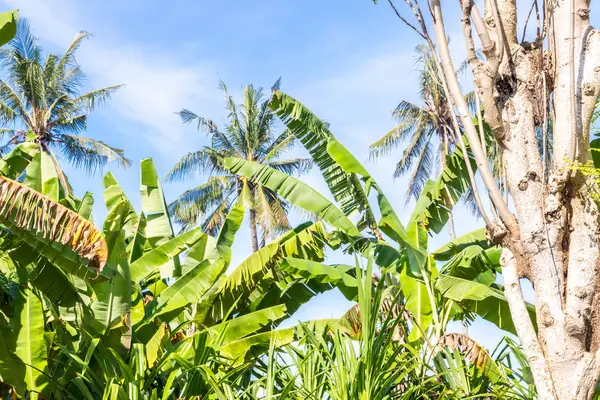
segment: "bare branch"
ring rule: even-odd
[[[523,30],[523,32],[521,42],[524,42],[525,40],[526,33],[530,18],[535,7],[536,10],[538,23],[538,37],[539,35],[539,11],[537,11],[537,0],[533,0],[533,2],[529,10],[525,23]]]
[[[474,123],[472,119],[457,79],[449,51],[441,9],[440,0],[432,0],[430,4],[433,10],[434,26],[435,33],[444,74],[447,80],[449,91],[457,108],[473,153],[477,166],[487,190],[488,190],[493,204],[497,209],[501,219],[504,224],[513,235],[518,239],[518,223],[506,204],[490,169],[487,158],[483,152]]]
[[[570,97],[571,129],[570,146],[567,155],[567,160],[573,161],[576,166],[577,160],[575,160],[577,150],[577,144],[579,139],[577,117],[577,111],[575,91],[577,83],[575,79],[575,9],[574,0],[568,0],[570,7],[570,14],[569,61],[569,85]],[[573,168],[566,168],[563,174],[563,178],[568,178],[575,169]]]
[[[406,25],[412,29],[423,38],[426,39],[426,38],[423,32],[419,31],[416,27],[406,20],[399,12],[393,3],[392,0],[388,0],[388,2],[394,11],[398,18],[402,20]]]
[[[488,31],[484,21],[476,5],[471,1],[471,18],[475,27],[477,33],[482,43],[482,50],[487,58],[491,55],[495,48],[495,42],[491,39]]]
[[[557,398],[544,353],[539,342],[525,303],[517,271],[517,263],[515,258],[511,251],[504,247],[500,261],[502,268],[502,274],[505,286],[505,296],[510,308],[512,318],[524,352],[531,366],[531,369],[538,393],[539,399],[555,399]]]

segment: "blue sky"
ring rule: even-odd
[[[218,78],[224,79],[232,93],[240,93],[244,84],[268,87],[279,77],[283,78],[282,90],[297,98],[330,124],[333,132],[368,167],[406,220],[411,207],[403,208],[407,179],[393,180],[391,175],[400,150],[374,164],[367,162],[369,145],[395,125],[390,113],[400,100],[417,100],[414,48],[419,39],[398,20],[385,2],[376,7],[370,0],[234,1],[179,0],[168,3],[142,0],[86,2],[71,0],[0,0],[5,8],[19,8],[21,16],[29,19],[33,30],[48,51],[61,53],[79,30],[87,30],[95,35],[80,50],[78,61],[89,78],[89,88],[125,84],[108,105],[90,116],[87,135],[124,149],[135,165],[127,170],[110,167],[135,204],[139,205],[139,160],[152,156],[162,177],[180,157],[207,142],[207,138],[190,127],[183,126],[174,112],[186,107],[222,125],[226,117],[222,93],[217,88]],[[350,305],[342,296],[333,292],[318,297],[294,316],[302,320],[340,316]],[[66,169],[77,194],[93,191],[96,199],[95,220],[101,222],[106,214],[102,200],[101,174],[90,177]],[[490,347],[503,335],[488,323],[478,323],[471,331],[475,337]],[[482,225],[459,207],[455,216],[457,234],[466,233]],[[237,237],[233,263],[243,260],[250,252],[250,242],[245,228]],[[450,30],[452,54],[456,62],[465,58],[463,41]],[[164,185],[167,198],[171,200],[194,183]],[[326,195],[328,189],[316,172],[306,177],[307,182]],[[448,235],[444,232],[432,240],[432,249],[444,243]],[[339,262],[342,258],[334,255],[329,262]]]

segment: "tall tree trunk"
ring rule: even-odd
[[[258,242],[257,229],[256,214],[255,210],[251,209],[250,209],[249,213],[250,219],[249,224],[250,222],[250,227],[252,244],[252,248],[253,252],[254,252],[258,251],[259,247]]]
[[[482,101],[486,120],[500,146],[514,208],[510,209],[502,197],[492,174],[468,106],[461,91],[449,51],[440,0],[430,0],[437,45],[447,87],[462,123],[483,181],[500,219],[488,224],[489,236],[504,247],[502,261],[506,296],[516,329],[530,364],[540,399],[591,399],[600,373],[600,280],[600,210],[589,194],[590,187],[598,189],[594,181],[572,168],[572,163],[584,164],[590,159],[589,136],[590,120],[600,92],[600,32],[589,26],[589,0],[559,0],[545,3],[545,7],[549,48],[544,53],[542,36],[537,43],[519,42],[517,38],[517,2],[513,0],[486,0],[483,18],[472,0],[461,0],[463,32],[477,92]],[[537,141],[537,130],[550,107],[542,99],[553,99],[554,124],[553,135],[554,164],[547,181]],[[527,278],[534,284],[537,325],[537,333],[527,311],[520,285],[520,278]],[[485,56],[483,61],[476,56],[471,24],[475,25]],[[421,23],[421,28],[427,35],[427,27]]]

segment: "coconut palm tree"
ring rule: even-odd
[[[393,174],[395,178],[405,174],[411,171],[406,198],[406,203],[412,198],[418,198],[427,180],[435,174],[436,164],[442,167],[445,160],[445,156],[451,152],[456,140],[453,124],[445,93],[437,71],[435,56],[427,46],[419,45],[415,50],[417,54],[417,63],[422,64],[419,76],[419,95],[424,105],[419,106],[407,101],[402,101],[393,112],[393,116],[397,119],[398,125],[377,141],[370,145],[370,155],[373,160],[387,154],[397,147],[410,137],[409,141],[403,152],[401,159],[397,164]],[[439,142],[437,150],[433,147]]]
[[[184,156],[167,175],[167,182],[193,178],[203,174],[208,175],[207,181],[199,186],[183,193],[170,207],[175,218],[185,230],[198,225],[203,226],[205,231],[214,233],[220,228],[232,204],[240,197],[249,211],[249,219],[253,251],[257,251],[259,247],[258,229],[261,229],[261,242],[285,230],[289,229],[290,225],[287,217],[290,205],[273,191],[259,184],[252,183],[244,177],[232,174],[222,165],[226,157],[237,157],[266,165],[291,175],[299,175],[308,171],[312,165],[311,160],[306,158],[294,158],[280,159],[280,156],[294,145],[295,138],[288,129],[277,135],[275,131],[275,115],[269,106],[269,99],[264,96],[263,89],[249,85],[244,88],[243,104],[237,105],[221,80],[219,87],[224,91],[228,116],[228,125],[221,131],[214,122],[199,116],[188,109],[184,109],[178,113],[185,124],[195,123],[198,130],[206,132],[210,136],[211,144]],[[273,85],[272,90],[280,88],[280,79]]]
[[[63,54],[44,54],[26,19],[19,20],[16,37],[0,50],[0,63],[3,73],[0,82],[0,130],[3,140],[0,154],[4,154],[17,144],[27,141],[38,142],[42,149],[51,156],[65,189],[69,187],[59,165],[57,155],[61,156],[78,168],[93,172],[111,161],[116,161],[122,166],[126,167],[130,165],[122,150],[114,148],[101,141],[79,136],[87,128],[87,115],[98,106],[104,104],[120,86],[112,86],[81,93],[86,77],[76,62],[75,55],[83,40],[90,36],[86,31],[79,32]]]

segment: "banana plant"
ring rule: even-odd
[[[270,188],[291,203],[315,214],[334,229],[333,234],[345,251],[358,253],[374,246],[378,268],[395,296],[412,317],[412,328],[407,339],[412,343],[434,342],[444,335],[449,321],[467,318],[474,314],[492,322],[505,331],[515,333],[502,287],[497,282],[500,250],[487,241],[484,230],[477,230],[455,240],[435,252],[428,248],[428,236],[440,232],[448,220],[452,207],[466,192],[469,186],[466,158],[474,169],[470,154],[464,156],[459,148],[447,157],[446,166],[437,180],[427,182],[407,223],[403,225],[380,187],[366,169],[334,136],[327,125],[302,104],[285,93],[274,91],[270,105],[311,155],[319,168],[339,208],[324,197],[298,180],[279,171],[241,159],[232,158],[225,160],[225,167],[231,171]],[[373,206],[369,201],[371,194],[375,194],[376,202]],[[359,217],[356,225],[350,221],[357,213]]]
[[[182,368],[182,362],[193,362],[198,356],[196,343],[201,339],[231,363],[240,363],[249,355],[265,349],[273,337],[280,337],[282,345],[294,339],[294,330],[270,331],[317,293],[333,289],[336,284],[283,268],[291,257],[323,262],[327,234],[321,222],[303,224],[291,230],[246,259],[229,274],[225,274],[231,261],[231,247],[245,211],[242,201],[233,206],[217,236],[212,237],[197,229],[174,236],[158,175],[151,159],[141,161],[141,182],[142,210],[138,214],[112,174],[104,176],[104,198],[108,213],[101,234],[90,221],[93,199],[88,193],[81,201],[64,193],[48,157],[35,144],[25,143],[18,146],[0,162],[0,186],[6,204],[0,208],[1,220],[7,228],[2,237],[2,292],[10,297],[9,305],[2,308],[4,319],[0,377],[21,395],[38,393],[65,396],[75,384],[79,394],[88,397],[84,386],[92,393],[102,393],[106,387],[119,393],[129,393],[125,383],[97,377],[108,363],[120,365],[138,358],[142,347],[146,368],[155,368],[155,380]],[[72,360],[87,360],[84,375],[75,368]],[[111,361],[102,360],[99,352],[112,354]],[[137,387],[139,396],[145,397],[152,393]],[[9,366],[18,359],[21,369]]]

